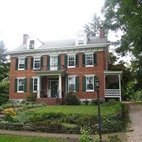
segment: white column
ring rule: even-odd
[[[60,74],[59,77],[59,98],[62,98],[62,78]]]
[[[122,101],[121,92],[121,75],[119,73],[118,77],[119,81],[119,87],[120,95],[119,100]]]
[[[37,91],[38,89],[37,94],[37,98],[40,98],[40,77],[38,77],[38,82]]]

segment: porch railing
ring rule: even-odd
[[[121,93],[120,89],[105,89],[105,97],[120,97]]]

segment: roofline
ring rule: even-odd
[[[53,47],[49,48],[45,48],[31,49],[26,49],[19,51],[9,51],[8,54],[10,55],[14,54],[27,53],[31,53],[42,52],[46,51],[49,52],[54,51],[58,50],[56,51],[60,50],[64,51],[67,50],[71,50],[74,49],[75,50],[82,49],[95,47],[94,48],[96,47],[101,48],[109,46],[108,45],[108,43],[103,43],[101,44],[90,44],[84,45],[80,46],[82,45],[78,46],[67,46],[57,47],[51,48]]]

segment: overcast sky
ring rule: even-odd
[[[0,0],[0,40],[4,40],[7,49],[10,50],[19,46],[22,42],[22,35],[25,33],[38,37],[40,40],[45,41],[53,39],[55,39],[72,38],[86,23],[90,22],[92,18],[95,13],[100,15],[101,11],[100,13],[102,7],[104,3],[104,0]]]

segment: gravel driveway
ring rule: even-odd
[[[130,132],[127,132],[126,134],[127,138],[127,142],[142,142],[142,105],[138,104],[129,104],[129,117],[131,122],[130,125]]]

